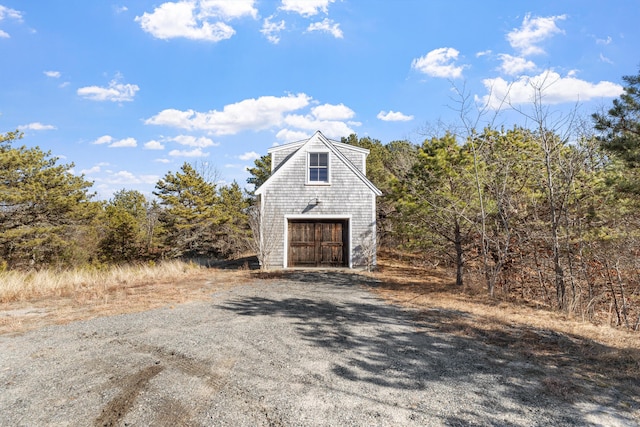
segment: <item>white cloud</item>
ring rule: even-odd
[[[159,159],[155,159],[154,161],[160,163],[167,164],[171,162],[169,159],[161,158],[157,158]]]
[[[298,141],[302,140],[307,139],[311,136],[309,133],[300,131],[294,131],[287,129],[282,129],[276,133],[276,138],[285,143]],[[274,146],[278,146],[278,143],[274,143]]]
[[[82,169],[79,173],[86,175],[90,175],[101,172],[103,167],[108,166],[109,166],[109,163],[105,162],[101,162],[88,169]]]
[[[310,133],[320,130],[330,137],[341,137],[354,133],[353,127],[361,126],[360,122],[349,120],[355,116],[355,112],[343,104],[327,104],[310,106],[314,100],[305,94],[298,94],[281,97],[265,96],[254,99],[249,99],[224,106],[222,111],[213,110],[204,113],[191,110],[183,111],[172,109],[165,110],[146,120],[144,124],[169,126],[189,130],[207,131],[216,135],[229,135],[249,130],[256,131],[274,129],[278,130],[277,139],[286,142],[308,138]],[[218,144],[208,138],[188,136],[179,136],[169,140],[193,147],[202,148]],[[187,155],[185,151],[174,150],[174,155]],[[301,114],[296,112],[308,107],[308,112]]]
[[[58,71],[44,71],[44,74],[48,77],[55,78],[59,78],[61,77],[61,73]]]
[[[267,39],[270,42],[274,44],[278,44],[280,40],[279,33],[286,28],[284,19],[277,23],[271,21],[274,16],[270,16],[264,20],[262,28],[260,31]]]
[[[476,101],[491,108],[496,109],[506,105],[514,105],[532,103],[537,92],[542,95],[541,103],[546,104],[557,104],[569,102],[587,101],[599,98],[614,98],[622,94],[623,90],[622,86],[608,81],[593,83],[578,79],[573,74],[563,77],[553,71],[546,71],[536,76],[530,77],[524,76],[511,83],[501,78],[485,79],[483,83],[489,94],[482,97],[476,97]]]
[[[224,106],[222,111],[213,110],[203,113],[192,110],[183,111],[172,109],[165,110],[146,120],[145,124],[163,125],[190,130],[204,130],[212,132],[217,135],[224,135],[235,134],[244,130],[262,130],[278,126],[283,123],[285,113],[298,110],[308,105],[311,98],[303,93],[295,95],[290,95],[282,97],[266,96],[244,100],[237,103]]]
[[[116,172],[112,173],[106,178],[100,179],[101,182],[105,182],[112,185],[115,184],[155,184],[160,178],[156,175],[135,175],[135,174],[125,170],[123,170]]]
[[[297,13],[305,17],[309,17],[322,13],[328,14],[328,6],[336,0],[282,0],[282,5],[280,6],[280,10]]]
[[[210,154],[205,152],[203,152],[200,148],[196,148],[190,151],[184,150],[173,150],[169,152],[169,156],[176,157],[206,157]]]
[[[113,141],[113,137],[109,135],[105,135],[98,138],[94,141],[91,143],[95,145],[107,144],[112,142]]]
[[[217,17],[228,20],[236,18],[240,18],[245,16],[249,16],[256,19],[258,15],[258,11],[254,6],[256,0],[235,0],[231,1],[227,0],[200,0],[199,4],[201,9],[199,15],[203,17]]]
[[[36,131],[49,130],[55,130],[56,128],[55,126],[51,125],[45,125],[41,123],[37,122],[33,122],[26,125],[24,125],[18,126],[18,129],[23,130],[32,130]]]
[[[479,58],[484,56],[488,56],[492,54],[492,50],[487,50],[483,51],[477,52],[475,56]]]
[[[328,138],[338,138],[349,135],[356,132],[345,123],[341,121],[319,120],[313,116],[309,115],[289,115],[285,117],[285,123],[289,126],[296,128],[314,132],[317,130],[321,130]]]
[[[601,53],[600,53],[599,57],[601,62],[607,63],[609,64],[613,64],[613,61],[610,59],[606,57]]]
[[[157,183],[160,177],[158,175],[144,174],[143,175],[139,175],[139,179],[142,183],[149,184],[153,184]]]
[[[101,164],[99,164],[87,169],[82,169],[80,172],[80,174],[86,175],[90,175],[101,172]]]
[[[213,146],[217,146],[220,144],[215,142],[209,138],[205,137],[197,137],[185,135],[181,135],[170,139],[170,140],[186,146],[203,148]]]
[[[531,71],[536,69],[535,63],[522,57],[516,57],[506,54],[499,54],[499,58],[502,62],[500,69],[502,72],[508,75],[519,75],[527,71]]]
[[[536,17],[532,18],[528,13],[523,20],[522,26],[509,32],[506,37],[511,46],[525,56],[544,53],[544,51],[538,44],[558,33],[563,34],[565,32],[556,25],[558,21],[566,19],[566,15],[562,15],[545,17]]]
[[[353,110],[341,103],[337,105],[327,104],[317,106],[311,109],[311,113],[319,120],[345,120],[354,117],[355,113]]]
[[[380,111],[380,113],[378,113],[377,118],[383,121],[410,121],[414,119],[414,118],[413,114],[408,116],[400,112],[388,111],[390,112]]]
[[[609,35],[606,39],[596,39],[596,43],[600,45],[609,45],[612,41],[612,39]]]
[[[0,5],[0,22],[7,18],[12,19],[19,22],[22,22],[22,12]],[[6,32],[0,29],[0,38],[10,38],[10,35]]]
[[[112,142],[109,146],[111,148],[129,148],[136,147],[137,143],[136,139],[130,137]]]
[[[237,169],[246,170],[247,168],[245,165],[228,163],[223,165],[223,167],[229,169]]]
[[[246,15],[257,17],[257,11],[253,6],[253,0],[224,1],[220,0],[204,0],[200,1],[190,1],[168,2],[161,4],[151,13],[146,12],[141,16],[136,17],[135,21],[140,23],[142,29],[158,39],[183,38],[216,42],[230,38],[236,33],[233,28],[221,20],[211,20],[207,18],[217,18],[226,20]]]
[[[110,180],[110,183],[123,183],[121,182],[131,183],[137,179],[134,174],[128,171],[122,170],[124,171],[119,171],[113,174],[112,176],[112,180]]]
[[[239,159],[244,161],[251,160],[259,159],[261,157],[260,154],[259,154],[254,151],[250,151],[242,154],[238,156]]]
[[[76,91],[78,95],[86,99],[97,101],[111,101],[113,102],[132,101],[136,93],[139,89],[138,85],[128,84],[123,84],[118,82],[120,76],[117,76],[116,78],[110,81],[108,87],[90,86],[80,88]]]
[[[446,78],[457,78],[461,77],[464,66],[456,66],[455,63],[459,55],[459,51],[453,48],[439,48],[429,52],[424,56],[413,60],[411,65],[413,69],[433,77]]]
[[[101,163],[89,169],[82,170],[81,173],[87,175],[91,175],[91,178],[94,182],[94,188],[98,193],[98,197],[105,200],[110,198],[117,191],[123,188],[131,188],[132,185],[139,185],[146,186],[156,184],[159,179],[159,175],[142,174],[138,175],[127,170],[121,170],[117,171],[101,168],[108,165],[107,163]],[[148,193],[145,189],[140,189],[144,193]]]
[[[155,140],[150,140],[152,141],[149,141],[144,144],[144,148],[148,150],[162,150],[166,147],[160,142]]]
[[[19,11],[0,5],[0,21],[5,19],[6,18],[10,18],[18,21],[22,21],[22,13]]]
[[[307,29],[307,32],[318,31],[330,33],[332,35],[336,38],[343,38],[343,34],[341,29],[339,28],[339,24],[327,18],[326,17],[323,21],[310,24]]]
[[[115,140],[111,135],[105,135],[98,138],[91,143],[95,145],[109,144],[108,147],[112,148],[133,147],[137,147],[137,141],[133,138],[127,138],[119,140]]]
[[[146,120],[145,124],[161,125],[186,129],[193,129],[195,126],[195,116],[205,113],[198,113],[192,110],[182,111],[174,109],[165,109],[156,115]]]
[[[128,11],[128,7],[124,6],[113,6],[114,11],[118,14]]]

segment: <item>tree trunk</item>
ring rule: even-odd
[[[481,224],[481,249],[484,273],[489,296],[493,298],[495,287],[495,276],[490,270],[488,259],[488,250],[489,242],[487,237],[486,224],[486,213],[484,203],[484,196],[483,194],[478,165],[478,154],[477,154],[475,141],[472,136],[469,140],[472,150],[473,157],[474,175],[477,194],[480,208]],[[459,284],[462,285],[462,272],[460,272],[460,280]]]
[[[543,131],[541,136],[542,140],[542,146],[545,156],[545,161],[547,185],[548,199],[550,211],[550,216],[552,240],[552,247],[555,278],[556,295],[558,307],[561,310],[566,308],[565,299],[566,301],[566,294],[564,276],[564,272],[560,262],[560,244],[558,235],[559,225],[559,221],[556,203],[556,199],[553,175],[551,154],[553,150],[553,142],[549,140],[549,136]]]
[[[465,261],[464,252],[462,241],[462,237],[459,223],[456,219],[455,224],[454,239],[454,243],[456,254],[456,285],[463,288],[463,284],[464,265]]]

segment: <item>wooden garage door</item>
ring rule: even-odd
[[[290,220],[288,227],[289,244],[288,257],[288,266],[293,267],[333,267],[348,266],[347,246],[348,238],[348,224],[346,220],[324,220],[320,221],[300,220]]]

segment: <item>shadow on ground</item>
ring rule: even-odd
[[[182,261],[196,264],[202,267],[219,269],[220,270],[259,270],[260,266],[257,256],[248,256],[230,259],[222,258],[215,258],[202,256],[204,257],[186,257],[182,258]]]
[[[323,298],[322,293],[333,287],[338,293],[359,286],[377,286],[376,280],[356,274],[334,271],[303,272],[294,271],[269,275],[263,278],[306,285],[321,284],[317,298],[291,298],[277,299],[250,297],[229,301],[222,308],[246,316],[284,317],[293,320],[296,332],[310,345],[323,347],[337,354],[331,373],[341,378],[387,388],[407,390],[428,390],[443,382],[454,387],[467,387],[473,400],[480,400],[496,422],[500,422],[501,416],[510,412],[522,414],[531,411],[552,413],[555,421],[565,425],[588,425],[575,410],[566,412],[572,403],[584,402],[627,411],[640,409],[640,388],[626,370],[633,359],[625,360],[609,366],[602,360],[586,357],[585,349],[597,349],[597,354],[604,355],[613,351],[595,342],[559,334],[553,331],[538,331],[506,325],[499,329],[485,330],[469,313],[434,308],[421,311],[411,311],[376,301]],[[446,421],[448,425],[461,425],[469,422],[453,417]],[[472,419],[486,419],[487,414],[467,414]]]

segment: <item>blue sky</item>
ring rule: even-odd
[[[637,74],[640,64],[640,4],[638,0],[603,2],[594,0],[572,1],[306,0],[213,0],[137,1],[0,0],[0,133],[20,129],[25,133],[24,144],[48,150],[93,182],[99,198],[106,199],[122,188],[139,190],[150,196],[157,181],[170,171],[176,172],[184,162],[206,162],[218,171],[222,182],[246,183],[247,168],[272,145],[303,139],[318,130],[335,139],[354,133],[388,142],[404,138],[419,144],[424,138],[424,129],[440,121],[453,124],[457,117],[453,86],[462,89],[478,105],[495,106],[507,96],[513,106],[530,105],[532,84],[544,84],[545,103],[557,110],[576,107],[586,115],[611,103],[622,92],[621,76]]]

